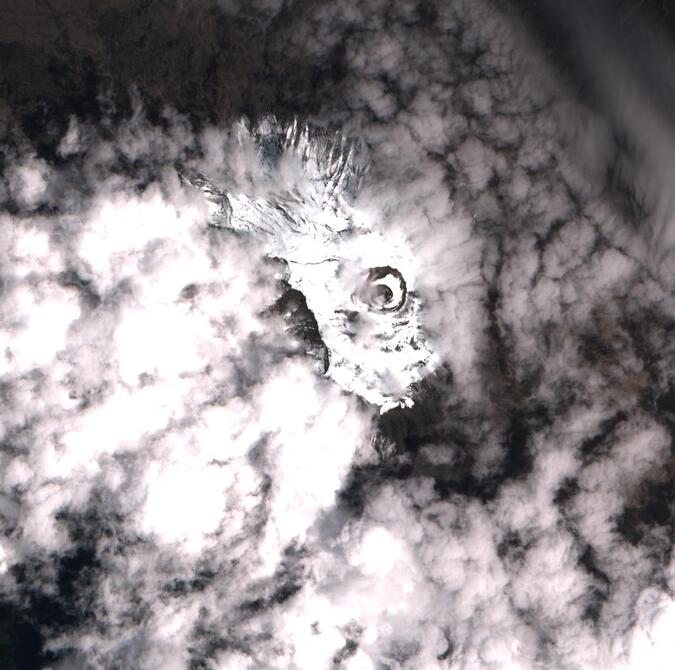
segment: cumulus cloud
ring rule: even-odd
[[[535,51],[522,50],[522,27],[482,3],[336,3],[307,6],[292,19],[292,33],[320,58],[344,39],[345,97],[325,99],[312,120],[317,127],[340,127],[369,147],[370,169],[339,223],[358,232],[332,248],[330,280],[269,258],[270,250],[247,226],[209,227],[209,200],[179,177],[175,165],[190,166],[217,182],[239,184],[255,200],[260,223],[305,174],[291,156],[272,174],[238,123],[197,128],[172,109],[152,124],[139,100],[129,118],[94,123],[71,117],[50,159],[16,131],[5,133],[1,223],[1,343],[0,585],[11,631],[30,627],[44,642],[44,662],[55,668],[550,668],[665,668],[672,657],[673,588],[673,298],[668,267],[651,264],[624,232],[631,223],[601,187],[591,188],[564,145],[557,88],[541,85],[551,71],[533,64]],[[338,360],[328,317],[338,303],[338,271],[352,261],[378,267],[380,256],[397,265],[419,307],[415,323],[430,354],[425,374],[407,389],[413,401],[380,414],[379,397],[318,367],[287,318],[293,311]],[[351,374],[367,376],[375,352],[357,358],[376,328],[351,331]],[[309,198],[296,197],[287,207],[300,219]]]
[[[558,3],[547,0],[532,10],[545,33],[560,43],[555,57],[565,74],[557,85],[579,93],[580,105],[569,99],[570,107],[562,116],[562,125],[581,163],[585,164],[585,173],[592,176],[589,184],[603,183],[609,174],[606,186],[625,201],[625,205],[638,213],[639,221],[632,221],[648,245],[647,258],[671,266],[675,237],[671,181],[673,144],[672,109],[673,92],[668,73],[675,54],[668,32],[667,21],[660,21],[648,12],[637,11],[628,3],[599,2],[591,4],[576,1],[564,7]]]

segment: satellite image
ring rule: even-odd
[[[675,13],[665,1],[641,0],[0,0],[0,670],[673,670],[675,653]]]

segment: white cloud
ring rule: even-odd
[[[52,649],[71,649],[59,667],[224,668],[542,668],[665,668],[671,656],[673,605],[662,584],[672,585],[670,490],[672,417],[665,416],[673,360],[669,326],[675,313],[669,275],[642,262],[619,228],[621,214],[608,199],[581,178],[564,154],[546,89],[524,75],[508,21],[480,3],[440,6],[433,28],[420,26],[418,3],[338,3],[303,9],[292,38],[322,59],[351,23],[369,34],[345,37],[345,98],[326,101],[316,120],[345,127],[368,143],[373,160],[367,183],[350,210],[359,232],[330,250],[342,255],[333,264],[294,275],[333,355],[333,371],[323,378],[287,333],[282,318],[262,315],[279,296],[282,270],[264,259],[265,248],[246,235],[205,227],[208,208],[200,193],[182,186],[171,166],[199,148],[204,174],[249,185],[256,198],[298,184],[303,175],[292,160],[283,161],[278,179],[262,174],[241,126],[193,131],[184,117],[165,109],[166,129],[150,125],[141,106],[104,141],[94,127],[72,118],[59,146],[62,160],[81,160],[80,181],[62,200],[53,186],[64,178],[59,168],[27,152],[11,158],[4,175],[19,211],[0,217],[2,441],[0,468],[0,585],[10,602],[17,603],[29,587],[82,615],[76,624],[44,632]],[[346,269],[347,261],[366,267],[396,265],[419,304],[411,332],[424,337],[424,362],[447,370],[424,382],[415,406],[385,415],[351,391],[380,403],[385,369],[389,396],[404,390],[409,380],[378,348],[378,337],[392,333],[366,311],[351,337],[325,330],[337,307],[352,304],[360,273]],[[93,556],[92,565],[66,572],[78,549]],[[280,6],[258,2],[256,12],[269,18]],[[19,583],[20,566],[33,571],[30,586]],[[62,213],[37,213],[44,204],[60,206]],[[120,155],[137,171],[122,173]]]
[[[46,162],[34,156],[30,156],[6,172],[11,192],[22,207],[33,208],[45,201],[50,175],[50,168]]]

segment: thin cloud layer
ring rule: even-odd
[[[208,176],[228,166],[256,187],[266,180],[232,137],[237,125],[198,127],[170,109],[152,124],[140,102],[126,121],[68,119],[55,156],[46,157],[14,128],[5,130],[2,179],[1,358],[0,585],[10,627],[28,626],[42,637],[50,667],[59,668],[575,668],[666,668],[673,654],[673,377],[672,267],[651,262],[624,211],[564,148],[559,113],[570,105],[532,49],[520,50],[524,29],[484,4],[346,3],[304,6],[288,23],[289,45],[304,43],[319,61],[343,42],[344,97],[325,97],[309,120],[359,138],[371,149],[371,168],[352,209],[362,224],[379,235],[368,257],[405,245],[435,370],[412,388],[414,404],[383,413],[322,374],[283,318],[288,271],[251,236],[207,226],[208,201],[180,180],[173,166],[190,162]]]

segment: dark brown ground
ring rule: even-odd
[[[124,116],[131,110],[131,91],[136,89],[152,115],[168,104],[198,121],[214,121],[244,114],[253,117],[270,110],[311,113],[327,88],[334,96],[341,77],[340,53],[332,54],[328,62],[316,63],[288,40],[297,12],[284,8],[274,17],[247,8],[236,16],[229,15],[210,0],[171,0],[163,3],[134,0],[4,0],[0,5],[0,120],[18,123],[30,138],[47,149],[63,134],[71,114],[91,120],[110,112]],[[309,10],[317,1],[302,2],[301,12]]]

